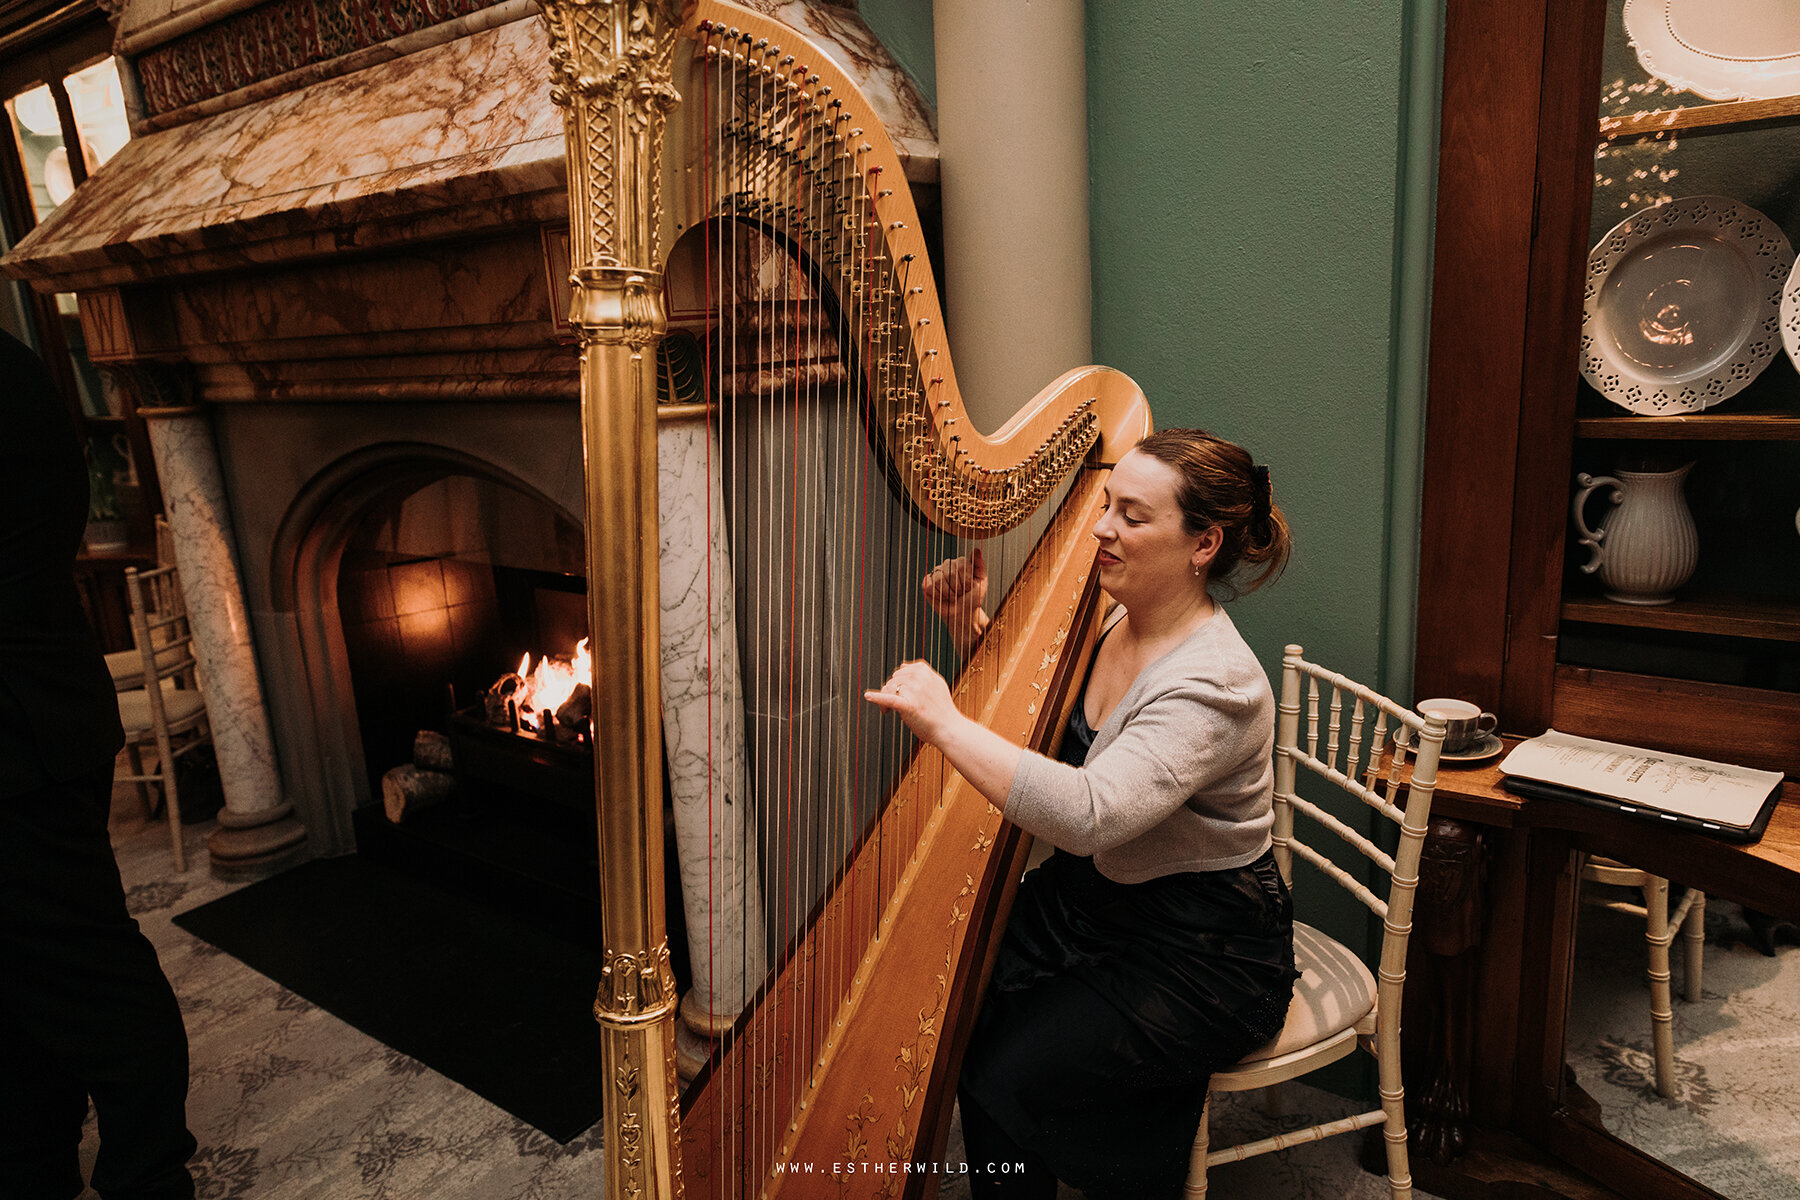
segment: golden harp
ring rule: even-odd
[[[953,683],[963,710],[1023,743],[1047,748],[1062,732],[1099,608],[1090,537],[1107,466],[1149,429],[1147,406],[1127,376],[1096,366],[1065,373],[991,436],[970,427],[951,366],[925,242],[896,150],[848,76],[791,30],[732,4],[637,0],[546,0],[554,99],[565,108],[575,323],[580,344],[606,965],[595,1007],[604,1032],[606,1187],[609,1196],[923,1195],[942,1152],[962,1041],[1029,842],[928,750],[918,751],[861,700],[859,691],[931,644],[917,580],[948,540],[1035,530],[992,625]],[[676,1084],[677,1004],[663,903],[665,778],[698,834],[681,833],[686,900],[696,988],[686,1023],[716,1035],[685,1097]],[[664,563],[675,525],[700,548]],[[863,597],[880,591],[902,598],[880,619]],[[743,580],[779,581],[757,600]]]

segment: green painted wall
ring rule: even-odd
[[[927,101],[935,104],[935,57],[932,18],[932,0],[861,0],[858,9],[872,30],[917,83]]]
[[[1149,395],[1159,426],[1198,425],[1244,444],[1271,469],[1276,495],[1296,533],[1291,569],[1276,585],[1235,605],[1234,618],[1270,665],[1289,640],[1355,678],[1374,679],[1382,664],[1389,462],[1402,19],[1399,6],[1280,2],[1192,4],[1190,0],[1136,0],[1087,5],[1095,357],[1134,375]]]

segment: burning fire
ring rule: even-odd
[[[544,654],[533,667],[530,652],[524,654],[516,673],[522,682],[511,698],[517,705],[520,716],[535,712],[553,714],[574,692],[577,686],[588,682],[592,675],[588,638],[584,638],[576,645],[572,660]]]

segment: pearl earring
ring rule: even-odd
[[[1194,577],[1200,577],[1201,573],[1201,568],[1197,563],[1194,568]]]

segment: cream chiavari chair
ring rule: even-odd
[[[1660,1096],[1672,1099],[1675,1093],[1670,944],[1679,931],[1685,944],[1683,994],[1690,1004],[1700,999],[1703,965],[1705,894],[1691,887],[1671,913],[1669,880],[1609,858],[1595,856],[1584,859],[1580,875],[1582,883],[1636,889],[1642,893],[1642,904],[1583,890],[1583,902],[1633,916],[1645,921],[1655,1088]]]
[[[1418,714],[1356,682],[1303,659],[1299,644],[1285,647],[1275,755],[1275,855],[1284,877],[1292,885],[1294,857],[1302,858],[1384,920],[1377,976],[1345,946],[1305,924],[1295,924],[1296,966],[1301,972],[1281,1035],[1231,1069],[1213,1074],[1209,1094],[1259,1089],[1309,1073],[1345,1057],[1359,1046],[1377,1058],[1381,1104],[1378,1109],[1235,1147],[1212,1149],[1209,1142],[1210,1101],[1203,1114],[1192,1153],[1186,1196],[1205,1196],[1209,1167],[1377,1125],[1383,1125],[1390,1186],[1396,1200],[1412,1195],[1400,1060],[1400,1009],[1415,890],[1444,733],[1442,719]],[[1397,848],[1392,855],[1344,821],[1297,793],[1296,780],[1301,767],[1400,829]],[[1378,889],[1370,888],[1297,833],[1295,816],[1303,816],[1377,867]],[[1301,736],[1303,691],[1306,717],[1305,737]]]
[[[140,659],[140,678],[144,686],[117,692],[117,698],[131,772],[117,775],[116,782],[135,782],[148,815],[154,815],[148,787],[160,788],[171,832],[174,861],[178,872],[186,869],[177,778],[180,758],[212,741],[207,710],[198,683],[190,629],[174,566],[143,572],[128,568],[126,575],[134,637]],[[157,758],[153,768],[146,770],[141,750],[152,745]]]

